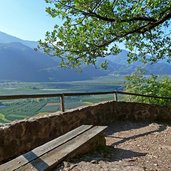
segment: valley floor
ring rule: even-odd
[[[123,121],[121,122],[117,122],[110,124],[105,134],[106,136],[107,147],[97,149],[97,150],[86,155],[81,158],[76,158],[71,161],[66,161],[62,163],[60,167],[55,169],[55,171],[170,171],[171,169],[171,126],[164,124],[141,122],[142,123]]]

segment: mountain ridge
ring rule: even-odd
[[[25,40],[21,39],[16,37],[0,31],[0,43],[7,43],[18,42],[23,44],[31,48],[36,48],[38,44],[39,43],[35,41]]]
[[[110,55],[105,58],[109,63],[109,66],[107,70],[96,69],[94,66],[89,66],[83,65],[82,73],[78,73],[73,69],[66,69],[57,67],[58,63],[58,60],[54,60],[54,58],[46,55],[39,51],[33,51],[34,46],[39,43],[32,41],[28,41],[20,39],[14,36],[12,36],[2,32],[0,32],[0,80],[6,80],[29,81],[77,81],[82,80],[93,79],[97,77],[104,76],[111,74],[115,74],[126,75],[131,73],[135,71],[136,67],[143,66],[147,69],[148,73],[167,74],[171,74],[171,65],[163,62],[153,65],[148,64],[144,65],[139,62],[136,62],[130,65],[128,64],[127,59],[127,55],[128,51],[124,50],[119,54],[115,56]],[[103,58],[99,58],[98,63],[105,61]]]

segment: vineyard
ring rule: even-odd
[[[7,123],[16,120],[18,120],[31,117],[38,115],[41,115],[58,111],[60,111],[60,102],[59,97],[55,97],[57,98],[51,98],[33,99],[9,101],[4,101],[0,103],[0,123]],[[97,103],[103,101],[112,100],[114,96],[110,95],[98,95],[94,96],[92,95],[90,96],[77,96],[65,97],[65,107],[66,109],[70,109],[82,106],[90,105],[94,103]]]
[[[92,80],[72,82],[50,82],[46,83],[36,82],[20,82],[0,81],[0,91],[1,89],[0,95],[25,94],[45,94],[43,93],[50,94],[52,93],[83,92],[108,91],[117,90],[122,88],[123,80],[122,78],[118,77],[114,80],[113,77],[105,77]],[[38,115],[42,115],[53,112],[60,111],[60,101],[59,96],[55,98],[29,99],[17,100],[0,101],[0,123],[7,123],[12,121],[21,119],[28,118]],[[65,110],[70,109],[82,106],[91,105],[91,104],[113,99],[113,95],[99,95],[93,96],[77,96],[65,97]]]

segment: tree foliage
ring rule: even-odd
[[[150,103],[155,104],[159,104],[166,105],[171,104],[171,80],[170,78],[166,76],[159,78],[159,77],[155,75],[147,76],[144,75],[145,72],[140,69],[141,70],[139,70],[131,75],[126,77],[125,89],[128,93],[129,92],[146,95],[164,97],[170,97],[170,99],[162,99],[145,97],[135,96],[131,96],[130,95],[129,100],[139,102]]]
[[[47,32],[45,40],[40,41],[40,47],[42,47],[47,54],[60,57],[62,66],[78,66],[83,63],[90,64],[95,64],[98,57],[104,57],[109,54],[117,54],[121,51],[117,43],[124,43],[125,47],[130,51],[128,58],[128,62],[134,61],[140,58],[144,62],[155,62],[159,59],[166,58],[169,62],[169,57],[171,53],[171,36],[170,38],[171,30],[171,1],[165,0],[45,0],[50,6],[46,10],[53,18],[58,17],[63,19],[62,25],[55,25],[53,30],[51,32]],[[101,66],[106,67],[106,63]],[[150,58],[147,54],[151,54]]]

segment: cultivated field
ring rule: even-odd
[[[117,76],[115,80],[113,77],[102,77],[97,79],[84,81],[70,82],[50,82],[46,83],[34,82],[24,82],[0,81],[0,95],[9,95],[30,94],[43,94],[71,92],[89,92],[106,91],[121,90],[123,85],[123,81],[124,80]],[[37,115],[43,115],[51,112],[55,112],[60,110],[60,101],[59,96],[55,98],[30,99],[14,100],[0,101],[0,123],[5,123],[10,122],[16,120],[27,118]],[[99,102],[114,99],[113,95],[98,95],[94,96],[77,96],[65,97],[65,109],[69,109],[81,106],[90,105]]]

